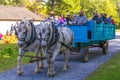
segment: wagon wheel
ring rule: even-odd
[[[108,52],[108,46],[109,42],[107,41],[103,44],[102,49],[103,54],[107,54]]]
[[[88,46],[86,47],[87,46],[82,46],[80,52],[80,60],[83,62],[87,62],[89,57],[89,55],[88,52],[89,54]]]

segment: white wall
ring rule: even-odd
[[[16,21],[0,21],[0,31],[2,34],[6,34],[6,31],[9,30],[10,32],[11,24],[15,25],[16,23]],[[41,22],[37,21],[33,23],[36,25],[37,24],[41,24],[39,23]]]

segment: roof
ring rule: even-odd
[[[32,12],[26,8],[24,7],[20,7],[6,6],[0,5],[0,20],[11,21],[18,20],[22,20],[24,18],[28,18],[26,19],[32,20],[34,18],[35,21],[43,20],[41,17]]]

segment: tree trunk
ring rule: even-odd
[[[51,11],[54,11],[54,1],[56,0],[51,0],[51,4],[52,2],[51,7]]]

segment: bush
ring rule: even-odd
[[[8,47],[7,47],[2,50],[0,50],[0,57],[3,57],[5,55],[12,56],[10,55],[14,54],[14,50],[12,48]]]

